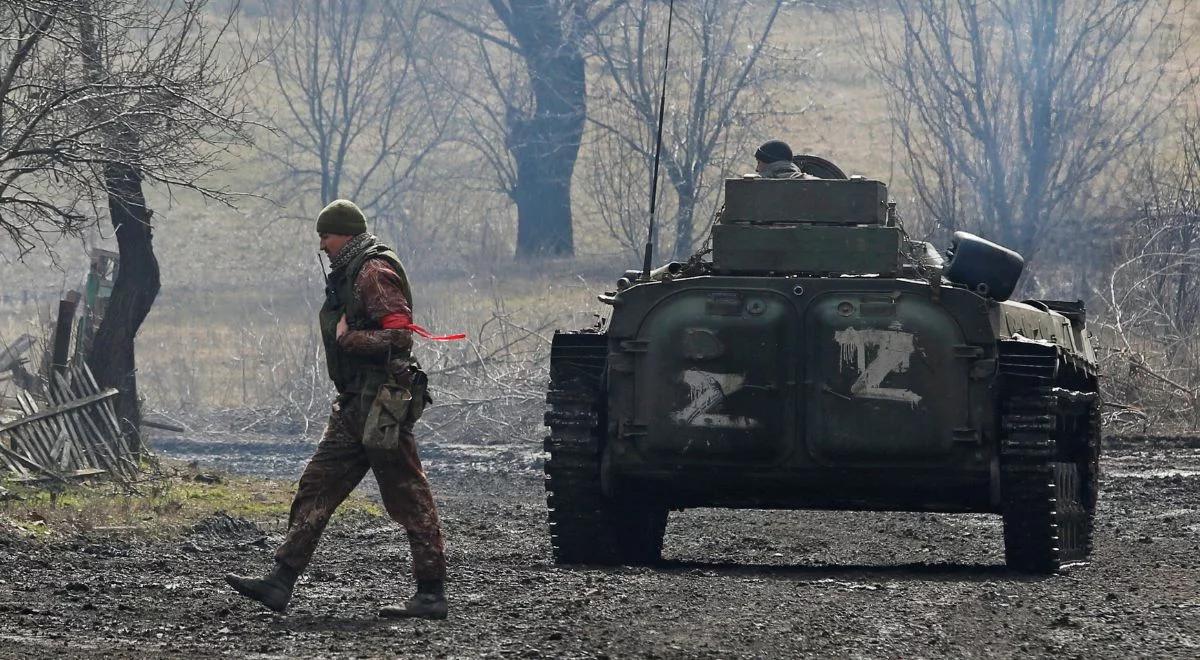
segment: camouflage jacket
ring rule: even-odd
[[[776,179],[782,179],[805,178],[805,176],[793,162],[782,160],[767,164],[760,173],[763,178]]]

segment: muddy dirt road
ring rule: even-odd
[[[559,657],[1200,657],[1200,442],[1109,442],[1095,562],[1052,577],[1024,577],[1003,568],[999,521],[996,517],[905,514],[694,511],[671,515],[663,567],[605,570],[559,568],[550,563],[536,450],[520,446],[444,446],[424,450],[452,549],[451,618],[444,622],[393,622],[375,618],[377,605],[408,596],[407,549],[401,532],[387,520],[362,517],[336,520],[285,617],[271,614],[233,595],[220,579],[223,572],[266,569],[278,531],[242,521],[214,518],[180,540],[131,542],[116,535],[93,535],[41,546],[0,533],[0,657],[250,656]],[[185,437],[159,447],[167,455],[200,458],[223,466],[295,474],[309,447],[284,443],[271,450]]]

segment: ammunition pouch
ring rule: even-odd
[[[364,430],[363,443],[367,449],[393,450],[398,448],[401,440],[401,431],[413,425],[420,417],[427,404],[433,402],[428,393],[427,377],[416,361],[409,358],[393,359],[388,366],[388,380],[379,387],[367,417]]]

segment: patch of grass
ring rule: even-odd
[[[180,465],[166,464],[159,475],[140,484],[133,494],[112,483],[96,482],[63,488],[5,482],[10,499],[0,502],[0,527],[12,527],[32,538],[48,538],[80,532],[113,531],[142,537],[165,538],[179,535],[201,520],[219,512],[261,523],[284,526],[296,485],[287,481],[218,474]],[[380,517],[385,514],[380,506],[357,494],[352,494],[336,513]]]

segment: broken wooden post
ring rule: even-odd
[[[56,376],[65,372],[69,365],[71,339],[75,313],[81,295],[75,291],[71,291],[60,301],[54,336],[51,369],[51,376]]]
[[[32,334],[24,333],[17,340],[7,347],[0,346],[0,372],[4,372],[12,370],[21,364],[21,356],[35,343],[35,339]]]

